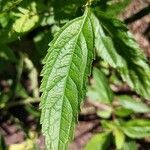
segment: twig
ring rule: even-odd
[[[2,106],[0,106],[0,109],[9,109],[9,108],[21,105],[31,104],[32,103],[37,103],[41,101],[39,100],[41,99],[37,98],[28,97],[27,99],[23,99],[19,101],[16,101],[10,102],[6,105]]]
[[[133,22],[145,16],[150,13],[150,5],[148,5],[148,6],[144,8],[140,11],[137,13],[126,19],[125,18],[125,23],[128,24]]]

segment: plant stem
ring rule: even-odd
[[[9,108],[21,105],[24,105],[32,103],[37,103],[41,101],[39,100],[41,99],[37,98],[28,97],[27,99],[23,99],[19,101],[14,101],[7,104],[7,107],[6,105],[2,106],[0,106],[0,109],[9,109]]]

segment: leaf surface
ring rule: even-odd
[[[50,43],[50,47],[46,56],[43,62],[45,64],[41,74],[43,77],[41,86],[41,90],[43,93],[41,97],[41,105],[42,112],[41,116],[42,130],[43,133],[46,137],[46,141],[47,149],[56,150],[62,150],[67,149],[68,142],[72,139],[73,135],[73,131],[77,120],[78,113],[80,109],[80,104],[84,97],[85,96],[87,76],[90,74],[90,70],[93,57],[94,39],[94,31],[92,21],[91,21],[93,16],[90,10],[87,8],[83,16],[71,21],[63,27],[55,36],[54,40]]]

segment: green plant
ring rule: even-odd
[[[144,119],[138,120],[138,114],[149,113],[149,107],[141,101],[150,99],[150,68],[147,59],[144,55],[136,42],[124,23],[116,17],[132,0],[115,1],[113,0],[49,0],[29,0],[0,0],[0,73],[4,83],[0,92],[0,108],[2,111],[7,110],[9,114],[9,109],[21,105],[25,112],[31,115],[38,120],[40,115],[36,103],[40,102],[42,131],[46,139],[46,145],[47,149],[54,150],[67,149],[69,142],[72,140],[75,126],[78,120],[78,115],[80,108],[87,92],[87,97],[91,99],[91,103],[97,103],[104,106],[104,110],[98,108],[97,115],[106,120],[102,121],[104,132],[97,135],[88,144],[85,149],[90,149],[90,147],[96,146],[95,149],[107,149],[112,140],[109,135],[114,134],[117,149],[125,148],[130,146],[136,148],[135,140],[129,142],[129,138],[142,138],[150,135],[149,120]],[[132,94],[123,94],[123,96],[118,96],[110,86],[110,82],[112,86],[128,84],[130,86],[129,91],[136,91]],[[40,101],[40,94],[38,86],[39,74],[40,71],[42,78],[40,89],[42,93]],[[134,100],[133,95],[139,96],[139,99]],[[30,129],[27,129],[27,138],[29,133]],[[44,66],[41,72],[42,64],[43,61]],[[88,80],[92,72],[92,78]],[[142,134],[137,133],[142,130]],[[29,81],[30,85],[26,86]],[[135,117],[134,121],[130,120]],[[10,113],[13,117],[15,115]]]

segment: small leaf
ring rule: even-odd
[[[124,124],[122,128],[125,134],[131,138],[135,138],[139,139],[140,138],[149,137],[150,135],[150,120],[138,119],[134,120],[132,120],[125,123]]]
[[[77,120],[78,113],[80,109],[80,104],[83,99],[85,95],[86,89],[86,84],[87,78],[90,73],[91,64],[94,56],[94,35],[93,24],[94,16],[88,8],[86,10],[83,16],[71,21],[63,27],[60,30],[55,36],[54,40],[50,43],[50,47],[46,56],[43,62],[45,64],[41,74],[43,77],[41,86],[41,90],[43,93],[41,97],[41,102],[40,106],[42,110],[41,118],[42,128],[43,133],[46,137],[46,141],[47,149],[54,150],[63,150],[67,148],[68,142],[72,139],[73,135],[73,131],[75,127]]]
[[[110,110],[99,110],[97,111],[97,115],[102,118],[106,118],[104,119],[110,118],[112,112],[111,108]]]
[[[108,146],[109,148],[110,140],[110,133],[99,133],[101,134],[94,135],[91,139],[86,146],[84,150],[107,150]]]
[[[139,102],[133,99],[129,96],[120,96],[119,98],[119,102],[122,107],[128,109],[129,109],[137,113],[146,113],[150,112],[150,108],[145,104],[141,102]]]
[[[91,97],[91,99],[99,101],[105,103],[111,103],[113,99],[113,93],[110,88],[109,85],[109,84],[104,74],[103,73],[103,72],[96,68],[94,68],[93,73],[93,78],[95,82],[92,87],[90,87],[88,92],[87,95],[87,96]]]

